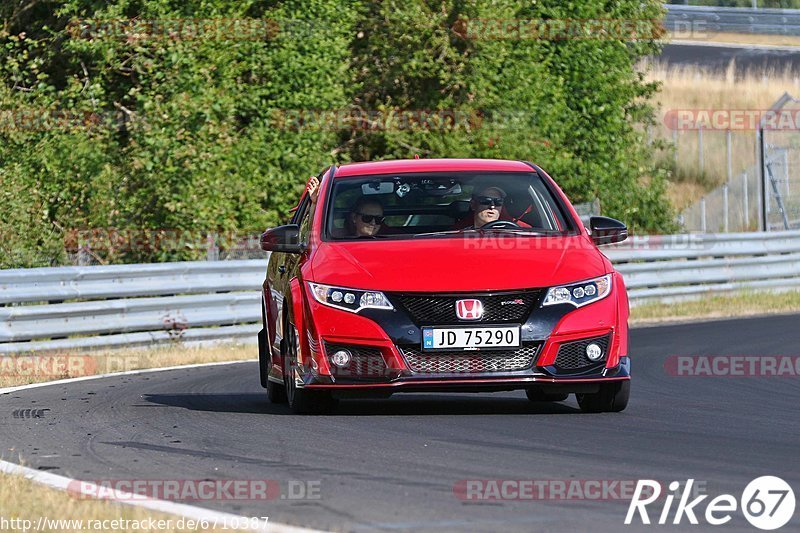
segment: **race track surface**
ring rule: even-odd
[[[704,46],[671,44],[664,46],[662,53],[656,60],[670,67],[681,66],[699,66],[720,73],[727,69],[731,61],[735,61],[736,76],[740,76],[747,72],[761,73],[775,71],[781,75],[787,69],[795,73],[800,72],[800,47],[794,49],[784,48],[742,48],[719,46]]]
[[[629,500],[572,500],[464,502],[452,490],[459,480],[634,480],[645,477],[665,481],[694,479],[703,483],[711,497],[724,493],[739,495],[750,480],[763,475],[779,475],[800,492],[800,380],[796,377],[681,377],[664,370],[669,355],[745,355],[762,357],[800,354],[800,316],[780,316],[632,330],[633,388],[631,404],[622,414],[581,414],[573,397],[559,404],[531,404],[521,392],[474,395],[440,394],[397,395],[388,400],[349,400],[332,416],[293,416],[285,406],[270,405],[258,383],[256,363],[250,363],[118,377],[39,388],[0,396],[3,420],[0,444],[2,459],[85,480],[128,479],[272,479],[284,485],[290,480],[319,483],[320,499],[300,501],[278,498],[268,501],[207,501],[198,505],[248,516],[269,516],[272,521],[329,530],[524,531],[677,531],[676,526],[622,526]],[[755,531],[738,512],[720,531]],[[14,411],[40,408],[42,418],[14,418]],[[798,530],[800,510],[784,530]],[[709,531],[707,524],[681,530]],[[662,505],[650,513],[656,520]]]

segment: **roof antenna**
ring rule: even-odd
[[[420,158],[420,156],[417,152],[414,156],[415,161],[416,160],[419,160]]]

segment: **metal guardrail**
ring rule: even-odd
[[[742,8],[726,7],[693,6],[666,4],[667,13],[664,23],[667,30],[672,31],[680,35],[690,32],[697,34],[702,31],[710,34],[718,32],[788,35],[800,35],[800,10],[794,9]]]
[[[260,327],[260,288],[265,270],[265,259],[254,260],[26,269],[0,271],[0,354],[39,351],[62,351],[91,348],[127,347],[172,341],[199,342],[218,340],[241,340],[253,342]],[[633,237],[624,243],[603,249],[625,278],[632,305],[655,301],[666,302],[742,290],[781,290],[800,289],[800,231],[765,233],[713,234]]]
[[[263,281],[265,260],[252,260],[24,269],[0,271],[0,353],[48,350],[69,350],[81,348],[135,346],[176,340],[198,342],[223,339],[253,340],[260,326],[260,297],[257,289]]]
[[[758,233],[697,234],[653,237],[634,237],[618,246],[606,248],[604,252],[624,276],[632,305],[650,302],[671,302],[745,290],[765,290],[776,291],[800,289],[800,230],[782,232]]]

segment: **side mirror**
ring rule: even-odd
[[[626,240],[628,236],[628,231],[625,224],[617,220],[611,218],[599,216],[590,217],[591,238],[596,245],[602,245],[620,242]]]
[[[295,224],[290,224],[269,229],[262,234],[260,240],[260,245],[262,250],[272,252],[296,253],[298,254],[304,252],[306,248],[305,244],[300,242],[299,231],[299,226]]]

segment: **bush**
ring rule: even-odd
[[[575,202],[598,197],[605,213],[647,230],[671,230],[671,215],[663,195],[663,176],[655,169],[640,126],[652,120],[652,110],[641,104],[656,88],[642,82],[633,67],[637,59],[658,49],[654,40],[627,42],[620,40],[531,40],[473,39],[460,30],[476,19],[589,18],[660,18],[658,2],[545,2],[417,1],[354,2],[343,0],[268,1],[194,0],[183,2],[168,0],[65,0],[30,5],[6,2],[0,6],[4,29],[0,36],[0,143],[0,184],[9,215],[0,220],[2,267],[52,265],[68,261],[63,242],[78,228],[102,228],[255,233],[284,220],[309,175],[334,162],[404,157],[495,157],[533,160],[551,172]],[[151,39],[130,29],[126,35],[85,35],[86,30],[102,31],[102,23],[137,17],[140,21],[193,19],[262,21],[264,35],[218,33],[212,38],[179,38],[164,32]],[[365,111],[385,117],[401,111],[412,115],[410,127],[310,127],[284,119],[295,110],[302,113]],[[96,251],[95,260],[103,262],[160,261],[204,257],[206,247],[201,243],[178,250],[117,248]]]

